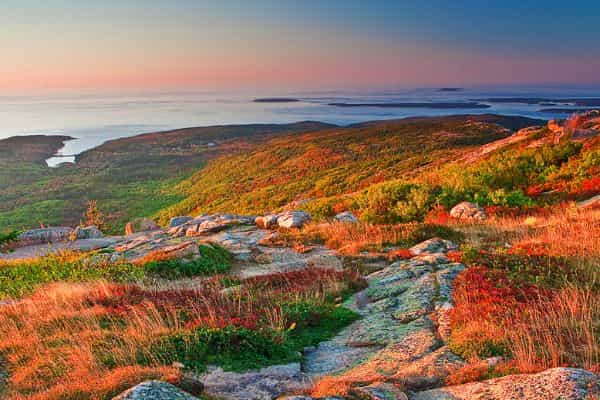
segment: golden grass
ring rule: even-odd
[[[536,248],[548,255],[559,256],[600,257],[600,209],[579,209],[573,206],[555,208],[551,213],[537,213],[533,210],[530,214],[515,217],[505,216],[492,216],[482,223],[471,224],[457,223],[451,225],[465,234],[468,242],[478,247],[490,247],[503,246],[507,243],[519,249]]]
[[[331,223],[313,223],[307,224],[302,230],[283,232],[284,240],[291,242],[313,243],[318,242],[325,244],[327,247],[338,250],[340,254],[347,255],[357,255],[364,251],[375,252],[380,252],[382,248],[388,245],[393,245],[408,240],[411,234],[420,224],[413,223],[390,225],[380,225],[365,223],[353,223],[333,222]]]
[[[20,265],[30,264],[34,263],[38,263],[46,259],[50,259],[56,263],[66,263],[75,262],[89,255],[89,252],[85,252],[68,250],[61,250],[54,253],[50,254],[46,256],[37,256],[29,258],[9,259],[0,259],[0,268],[5,267],[10,267]]]
[[[549,368],[561,366],[574,366],[583,367],[596,373],[600,373],[600,294],[587,290],[569,288],[560,291],[548,299],[541,299],[527,308],[525,315],[514,321],[507,323],[512,327],[508,331],[509,345],[517,367],[521,372],[534,372]]]
[[[78,398],[101,399],[118,393],[128,387],[145,379],[163,378],[178,371],[172,368],[162,366],[142,367],[135,364],[135,350],[167,330],[177,328],[177,319],[169,320],[161,317],[149,307],[146,314],[134,313],[123,316],[126,328],[122,332],[108,331],[102,327],[107,308],[97,304],[90,306],[90,299],[117,297],[117,287],[105,283],[85,284],[66,284],[58,283],[40,290],[31,297],[13,304],[3,306],[0,310],[0,351],[9,368],[7,399],[32,399],[41,400],[67,398]],[[110,348],[110,353],[118,365],[114,368],[107,368],[94,353],[96,344],[110,341],[110,335],[116,335],[121,343]]]

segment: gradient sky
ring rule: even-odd
[[[206,89],[264,88],[313,89],[515,84],[600,84],[600,0],[555,1],[551,0],[458,1],[440,0],[396,1],[322,0],[285,1],[257,0],[252,1],[152,0],[2,0],[0,11],[0,92],[39,89],[192,87]]]

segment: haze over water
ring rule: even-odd
[[[494,113],[548,119],[567,115],[539,111],[546,107],[535,104],[511,103],[489,103],[491,108],[390,108],[368,107],[335,107],[328,103],[448,102],[463,102],[492,97],[541,97],[553,99],[575,97],[600,97],[600,89],[578,88],[520,88],[466,89],[458,91],[441,91],[437,88],[353,92],[349,91],[282,93],[249,93],[176,91],[125,93],[89,93],[25,96],[0,96],[0,139],[12,136],[40,134],[73,136],[76,140],[68,141],[60,153],[66,155],[73,155],[94,147],[108,140],[150,132],[186,127],[228,124],[268,123],[285,123],[309,120],[345,125],[372,120],[389,119],[417,116]],[[297,102],[275,103],[257,103],[252,100],[263,97],[288,97],[301,100]],[[73,159],[61,157],[48,160],[50,166]]]

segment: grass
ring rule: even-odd
[[[567,207],[560,207],[547,210],[519,211],[518,215],[494,215],[482,224],[458,224],[450,222],[451,226],[463,232],[471,246],[484,247],[485,251],[470,247],[464,248],[460,258],[470,267],[455,278],[453,299],[457,305],[451,312],[450,348],[473,363],[449,378],[449,383],[460,383],[470,379],[483,379],[507,373],[528,373],[561,366],[582,367],[596,372],[600,371],[600,328],[598,324],[600,295],[600,267],[597,238],[600,234],[598,222],[600,214],[598,209],[583,210]],[[474,360],[498,355],[508,357],[506,361],[491,369]],[[508,248],[497,245],[506,242],[513,244]]]
[[[98,279],[105,279],[116,282],[132,282],[142,280],[145,275],[143,269],[135,265],[126,263],[101,263],[93,264],[85,261],[87,255],[73,252],[62,252],[54,255],[27,260],[11,261],[0,261],[0,298],[18,298],[31,292],[41,285],[52,282],[67,281],[86,281]]]
[[[332,222],[330,223],[311,223],[306,225],[300,230],[289,230],[280,232],[279,243],[297,247],[301,245],[324,244],[328,247],[336,250],[343,255],[359,255],[363,252],[378,253],[383,253],[387,247],[410,247],[422,241],[435,237],[439,237],[459,242],[463,241],[463,235],[450,227],[441,225],[416,223],[394,224],[350,223]]]
[[[174,361],[183,363],[186,369],[201,371],[209,364],[219,365],[229,370],[242,370],[299,359],[298,350],[326,339],[357,317],[354,313],[337,306],[346,294],[364,287],[365,283],[357,274],[328,270],[308,269],[288,273],[245,279],[234,289],[224,292],[220,277],[211,278],[198,290],[171,289],[165,290],[144,290],[137,286],[107,283],[66,284],[58,283],[45,287],[19,302],[0,307],[0,334],[4,339],[0,343],[0,354],[6,362],[9,373],[5,395],[7,399],[66,400],[86,398],[107,399],[143,379],[154,377],[177,383],[181,372],[170,366]]]

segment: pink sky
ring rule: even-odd
[[[554,32],[558,27],[543,24],[536,28],[529,20],[511,28],[494,19],[484,20],[487,10],[475,19],[462,21],[450,18],[451,9],[437,16],[427,9],[408,10],[389,2],[388,9],[364,8],[357,2],[336,2],[335,19],[314,6],[297,11],[266,0],[251,8],[223,6],[210,3],[179,0],[173,6],[135,1],[76,2],[68,0],[49,0],[42,5],[16,0],[4,0],[8,2],[0,16],[2,60],[0,64],[0,91],[40,89],[195,87],[203,89],[233,89],[240,88],[315,89],[402,86],[562,83],[599,83],[600,55],[585,49],[571,49],[565,35]],[[568,32],[574,45],[582,41],[577,32]],[[546,43],[535,29],[553,36]],[[520,22],[513,16],[506,23]],[[582,32],[584,38],[597,32]],[[515,37],[521,28],[522,37]],[[471,26],[479,21],[482,26]]]

